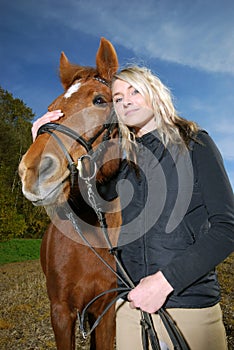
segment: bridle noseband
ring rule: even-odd
[[[109,118],[102,126],[94,136],[87,140],[81,135],[77,132],[62,124],[54,123],[50,122],[43,125],[38,129],[37,137],[42,134],[46,133],[52,136],[56,141],[59,145],[63,152],[68,162],[68,168],[70,171],[71,182],[72,188],[74,185],[74,179],[78,172],[81,178],[86,179],[82,171],[82,164],[84,160],[88,160],[90,164],[90,168],[94,170],[87,178],[92,178],[95,176],[97,168],[96,164],[96,160],[100,155],[106,146],[104,141],[108,141],[113,131],[117,126],[117,119],[115,113],[111,113]],[[79,144],[84,147],[87,153],[83,155],[75,162],[72,157],[67,150],[64,144],[59,136],[56,134],[61,133],[69,137]],[[97,139],[104,131],[106,131],[103,136],[102,141],[94,152],[93,145]]]

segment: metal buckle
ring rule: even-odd
[[[97,166],[95,161],[93,161],[92,157],[88,154],[86,155],[82,155],[79,159],[78,157],[77,165],[77,169],[79,172],[79,174],[80,178],[86,181],[88,181],[94,178],[97,172]],[[83,165],[83,163],[82,165],[84,159],[88,159],[90,163],[90,169],[93,169],[93,173],[88,176],[84,176]]]

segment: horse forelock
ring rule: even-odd
[[[93,77],[98,74],[97,69],[96,69],[92,67],[75,65],[76,64],[71,64],[63,68],[62,66],[60,69],[60,79],[63,86],[65,90],[69,89],[74,83],[75,82],[81,80],[85,81]]]
[[[91,79],[95,79],[95,80],[100,82],[108,87],[110,82],[105,79],[104,77],[100,76],[98,72],[95,68],[91,67],[85,67],[77,66],[77,69],[72,78],[70,84],[65,87],[65,92],[63,97],[66,99],[71,97],[74,93],[78,91],[81,86],[81,84],[86,82]],[[72,68],[74,69],[75,66],[73,64]]]

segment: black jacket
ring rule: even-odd
[[[221,156],[214,143],[207,133],[199,131],[198,138],[199,142],[191,142],[191,151],[178,153],[177,147],[165,148],[157,137],[157,132],[152,132],[145,135],[137,140],[139,147],[137,153],[138,157],[139,173],[124,160],[117,180],[117,190],[120,197],[122,209],[122,225],[118,245],[119,256],[126,270],[135,284],[139,284],[140,279],[161,270],[164,275],[174,289],[166,304],[167,307],[173,307],[196,308],[212,306],[218,302],[220,297],[219,287],[214,267],[224,260],[233,250],[234,222],[234,205],[233,192],[225,170]],[[123,286],[120,280],[118,285]]]

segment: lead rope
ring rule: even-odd
[[[133,283],[123,267],[117,256],[116,251],[112,245],[108,234],[106,220],[104,215],[98,203],[90,181],[90,178],[86,178],[85,181],[87,187],[88,197],[90,203],[97,216],[103,233],[110,252],[113,256],[121,272],[125,278],[125,280],[98,254],[94,248],[83,234],[78,222],[73,213],[64,208],[65,214],[69,220],[73,225],[76,231],[82,239],[89,247],[92,251],[121,281],[127,288],[118,288],[114,291],[122,291],[106,308],[98,318],[93,325],[88,333],[84,328],[85,314],[89,307],[93,303],[100,297],[106,293],[108,293],[111,291],[107,291],[95,297],[83,310],[81,316],[78,312],[78,317],[80,326],[80,330],[84,339],[86,339],[97,326],[103,316],[109,309],[118,299],[127,295],[131,289],[135,287]],[[150,316],[148,313],[141,311],[142,340],[143,350],[149,350],[148,341],[148,336],[151,342],[152,350],[160,350],[159,342]],[[115,290],[111,290],[112,292]]]
[[[118,258],[116,251],[113,247],[111,242],[109,238],[105,216],[99,205],[92,187],[93,187],[88,178],[85,181],[87,187],[88,197],[90,203],[97,216],[107,244],[110,252],[113,256],[118,267],[127,282],[129,289],[125,295],[135,286]],[[147,313],[141,310],[141,315],[142,337],[143,349],[148,350],[149,348],[149,344],[148,339],[149,337],[152,346],[152,350],[160,350],[160,346],[157,335],[153,326],[152,317]],[[119,295],[117,299],[121,297]]]

